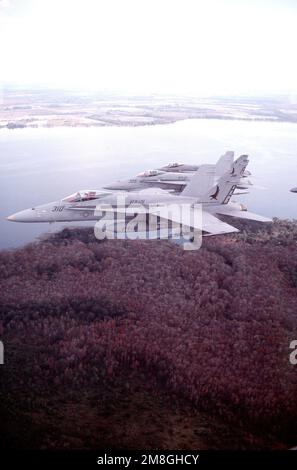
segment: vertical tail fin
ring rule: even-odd
[[[195,197],[201,197],[207,192],[209,188],[213,186],[215,179],[215,165],[205,164],[200,166],[194,174],[191,179],[182,192],[182,196]]]
[[[234,161],[234,152],[232,151],[227,151],[225,154],[220,157],[216,164],[216,177],[219,178],[229,171],[231,168]]]
[[[199,202],[206,203],[227,204],[232,196],[249,162],[247,155],[241,155],[233,164],[231,170],[230,170],[218,180],[217,184],[207,191],[201,198]]]

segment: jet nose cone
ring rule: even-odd
[[[12,221],[16,221],[15,214],[11,215],[7,217],[6,216],[6,220]]]
[[[11,215],[7,217],[6,216],[6,220],[16,222],[29,222],[33,221],[32,215],[32,211],[30,210],[24,210]]]

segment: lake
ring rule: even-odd
[[[61,230],[62,224],[25,224],[9,222],[4,217],[20,210],[62,198],[80,189],[99,189],[105,184],[115,180],[132,176],[146,169],[152,169],[176,161],[188,163],[214,163],[227,150],[234,150],[237,158],[240,154],[250,154],[250,163],[248,169],[252,172],[254,187],[249,195],[242,195],[235,198],[248,205],[248,209],[263,215],[287,218],[297,218],[297,195],[289,192],[290,188],[297,186],[297,124],[291,123],[224,120],[183,120],[173,124],[136,127],[51,128],[0,130],[0,249],[20,246],[33,240],[41,234]]]

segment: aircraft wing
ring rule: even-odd
[[[252,220],[262,222],[272,222],[272,219],[256,214],[253,213],[249,211],[234,210],[230,211],[220,207],[217,211],[217,214],[220,214],[238,218],[248,220]]]
[[[105,209],[102,205],[100,210],[107,212],[125,213],[127,215],[132,215],[135,213],[148,214],[152,216],[159,217],[164,220],[168,220],[176,224],[182,224],[190,229],[202,230],[210,235],[238,232],[239,230],[232,226],[224,222],[223,222],[213,215],[205,211],[201,211],[200,208],[193,208],[189,211],[185,210],[185,211],[176,210],[170,211],[165,204],[165,206],[156,206],[149,208],[141,206],[130,206],[126,208],[119,209],[116,211],[108,205]],[[66,209],[77,211],[95,211],[96,207],[95,205],[90,205],[86,206],[74,206]]]
[[[223,222],[213,215],[205,211],[203,211],[202,216],[202,229],[207,232],[211,235],[221,234],[228,233],[232,233],[239,232],[239,230],[232,226],[224,222]]]
[[[175,214],[169,214],[166,208],[162,209],[156,214],[152,213],[152,215],[157,215],[164,219],[169,220],[177,224],[182,223],[183,225],[193,229],[200,230],[204,232],[208,232],[209,235],[213,235],[239,232],[239,230],[232,226],[224,222],[223,222],[213,215],[203,210],[192,208],[190,214],[186,211],[180,215],[178,212]]]

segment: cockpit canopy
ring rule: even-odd
[[[68,196],[62,199],[63,202],[80,202],[94,200],[98,199],[107,195],[111,193],[109,193],[96,190],[81,190]]]
[[[137,176],[140,177],[144,177],[157,176],[161,174],[162,174],[162,172],[158,170],[147,170],[143,172],[138,174]]]
[[[170,163],[164,167],[171,168],[175,168],[180,166],[181,164],[177,162],[173,162],[175,163]]]

